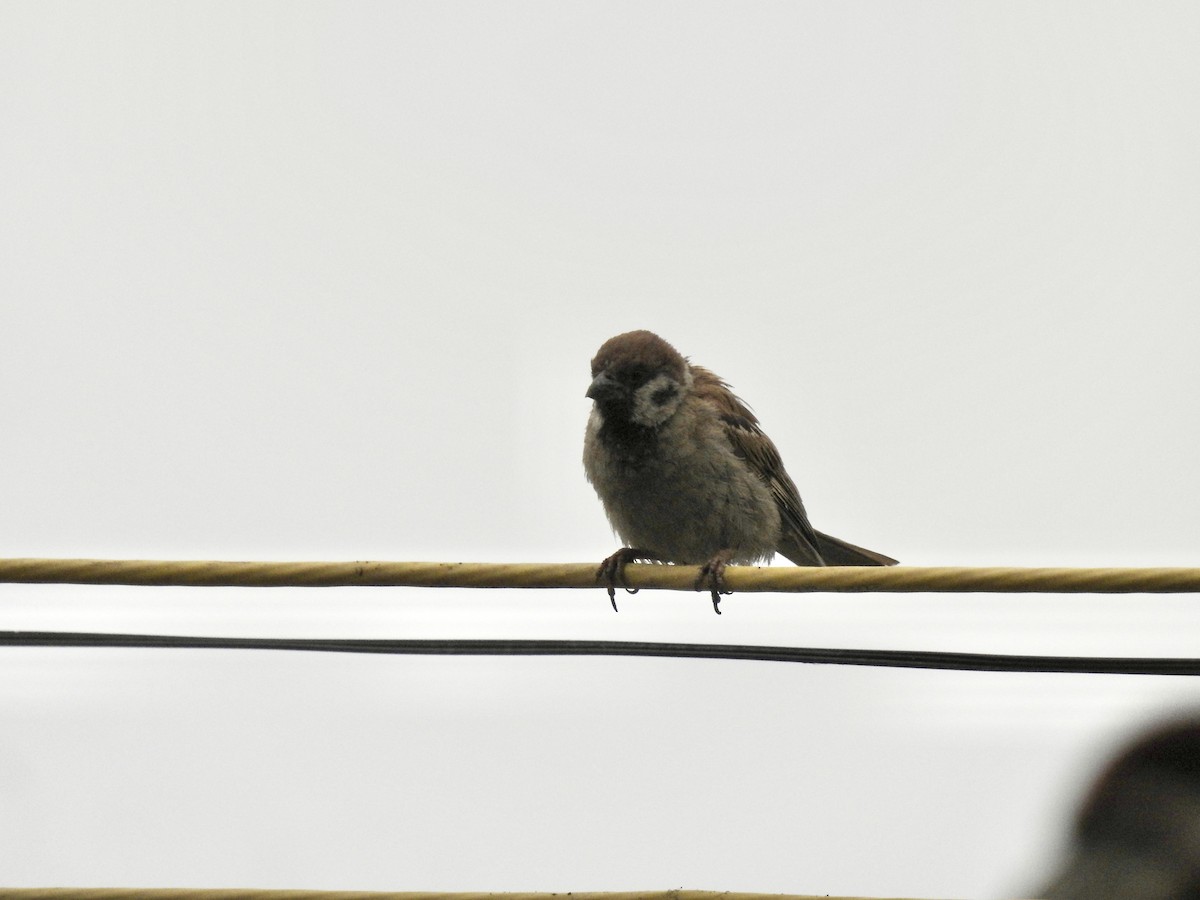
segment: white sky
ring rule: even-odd
[[[0,3],[0,556],[598,561],[616,546],[579,464],[590,355],[612,333],[648,326],[735,384],[778,443],[818,528],[916,564],[1200,565],[1197,386],[1200,382],[1200,7],[1193,3],[832,3]],[[1165,678],[959,674],[696,661],[378,658],[235,652],[6,649],[0,655],[0,882],[13,886],[221,886],[420,890],[722,889],[931,897],[1000,897],[1031,889],[1052,863],[1078,792],[1115,741],[1169,711],[1200,702],[1200,681]],[[718,619],[704,596],[642,592],[613,615],[602,592],[268,591],[0,586],[0,628],[359,637],[569,637],[1115,655],[1200,655],[1197,597],[732,596]]]

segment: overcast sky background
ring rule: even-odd
[[[0,7],[0,556],[147,558],[599,561],[616,546],[580,464],[589,358],[612,333],[649,327],[734,384],[776,441],[818,528],[918,565],[1200,565],[1197,387],[1200,382],[1200,7],[1192,3],[830,3],[3,3]],[[1168,678],[971,674],[702,661],[396,658],[237,652],[0,649],[0,882],[11,886],[184,886],[436,890],[704,889],[929,897],[1003,897],[1030,890],[1052,867],[1079,792],[1116,742],[1167,713],[1200,705],[1200,681]],[[716,618],[705,595],[641,592],[613,615],[602,591],[202,590],[0,585],[0,628],[297,636],[608,638],[1037,653],[1200,656],[1197,597],[733,595]]]

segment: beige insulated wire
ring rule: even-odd
[[[869,900],[869,898],[833,897],[822,895],[768,894],[691,890],[614,892],[531,893],[482,892],[460,893],[273,890],[226,889],[134,889],[112,888],[28,888],[18,889],[0,888],[0,900],[816,900],[818,895],[824,900]]]
[[[374,586],[488,588],[593,588],[599,586],[595,563],[380,562],[376,561],[308,562],[198,561],[18,558],[0,560],[0,583],[59,583],[107,585],[295,587]],[[726,588],[734,592],[908,592],[1069,593],[1200,593],[1200,568],[1037,568],[1015,567],[766,567],[732,566],[725,571]],[[636,564],[626,567],[626,580],[630,588],[695,590],[698,567]]]

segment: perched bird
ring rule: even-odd
[[[1099,776],[1077,815],[1070,854],[1055,879],[1035,896],[1055,900],[1194,900],[1200,896],[1200,718],[1189,716],[1153,729],[1124,750]]]
[[[800,566],[849,565],[893,565],[898,561],[813,530],[796,487],[783,466],[779,453],[748,407],[711,371],[689,363],[672,345],[649,331],[637,330],[615,336],[602,345],[591,363],[592,381],[585,394],[594,401],[586,431],[583,461],[587,476],[599,496],[615,532],[627,545],[602,562],[596,576],[605,580],[615,610],[615,586],[621,582],[625,565],[637,559],[703,566],[697,589],[708,583],[717,614],[726,564],[767,562],[777,551]]]

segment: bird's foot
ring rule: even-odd
[[[700,574],[694,586],[697,591],[707,587],[711,594],[714,612],[721,615],[720,600],[721,595],[731,595],[731,591],[725,589],[724,578],[724,573],[730,558],[730,551],[721,551],[701,567]]]
[[[636,548],[622,547],[602,562],[596,571],[596,578],[605,582],[609,598],[614,612],[618,611],[615,596],[615,590],[618,585],[631,594],[637,593],[637,589],[628,587],[624,582],[624,570],[629,563],[639,560],[655,560],[659,558],[652,552]]]

